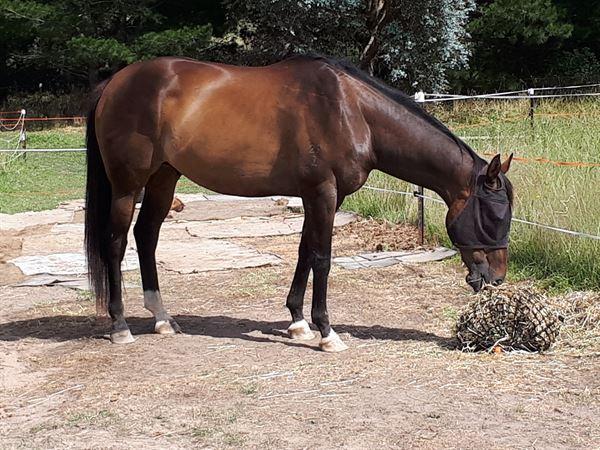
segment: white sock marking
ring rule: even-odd
[[[310,331],[310,328],[308,322],[304,319],[301,320],[296,322],[293,322],[288,328],[288,330],[304,329],[305,330]]]
[[[332,341],[338,340],[342,341],[341,340],[335,331],[331,327],[329,335],[326,337],[322,338],[321,343],[328,343]]]

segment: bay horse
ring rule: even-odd
[[[488,164],[447,128],[408,97],[346,63],[324,57],[296,56],[265,67],[241,67],[170,56],[128,65],[99,87],[87,121],[87,171],[85,237],[89,274],[99,313],[107,309],[112,320],[111,341],[120,344],[134,341],[124,317],[121,266],[138,193],[145,187],[144,199],[134,228],[146,307],[155,317],[155,331],[164,335],[181,331],[178,325],[165,310],[159,288],[155,256],[160,227],[169,210],[177,182],[182,174],[202,187],[221,193],[249,197],[279,195],[302,197],[305,214],[296,269],[286,303],[293,319],[287,333],[293,339],[311,339],[313,335],[303,315],[304,294],[311,269],[314,281],[311,318],[321,334],[320,349],[330,352],[345,350],[346,346],[330,325],[326,302],[334,216],[346,196],[360,189],[373,169],[437,192],[449,207],[445,224],[468,269],[467,281],[476,292],[486,283],[500,284],[506,275],[512,188],[504,174],[508,171],[512,156],[502,163],[498,154]]]

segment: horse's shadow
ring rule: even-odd
[[[178,315],[173,318],[179,323],[185,334],[192,335],[207,336],[215,338],[227,338],[258,342],[276,342],[291,346],[315,348],[315,346],[291,340],[273,339],[273,337],[285,335],[284,331],[290,322],[272,322],[224,316],[204,316]],[[14,321],[0,324],[0,341],[16,341],[27,338],[43,339],[59,342],[92,337],[99,338],[104,336],[109,328],[108,321],[99,322],[92,316],[71,316],[59,315],[33,319]],[[420,330],[377,326],[368,326],[341,324],[335,324],[335,328],[338,333],[346,333],[360,340],[382,340],[431,342],[445,349],[455,349],[457,340]],[[133,335],[153,334],[154,318],[131,317],[127,320]]]

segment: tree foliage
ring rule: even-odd
[[[248,49],[240,56],[251,61],[262,62],[280,58],[285,54],[314,52],[346,58],[392,83],[408,89],[442,89],[447,86],[447,70],[465,68],[468,59],[467,34],[465,28],[469,13],[474,7],[473,0],[425,0],[418,2],[406,0],[300,0],[292,2],[281,0],[228,0],[226,3],[229,19],[241,29]]]
[[[467,86],[482,89],[495,89],[518,88],[537,85],[598,80],[598,75],[594,76],[600,68],[598,61],[598,29],[591,24],[600,24],[600,6],[598,1],[586,2],[585,12],[581,1],[532,0],[497,0],[481,2],[469,26],[473,39],[473,53],[470,72],[461,74],[461,78]]]
[[[209,43],[212,35],[212,28],[209,24],[192,27],[185,26],[178,29],[170,29],[158,32],[151,32],[143,34],[133,42],[132,48],[136,59],[148,59],[159,56],[178,55],[184,55],[190,57],[197,57],[202,54],[201,50],[205,48]]]
[[[472,21],[470,25],[472,31],[489,42],[496,41],[504,41],[510,45],[520,45],[535,46],[545,44],[551,39],[565,39],[571,36],[573,25],[564,22],[564,11],[549,0],[497,0],[481,9],[481,15]]]
[[[164,55],[176,55],[198,57],[211,40],[213,27],[208,23],[196,24],[193,17],[182,16],[174,25],[169,19],[178,14],[181,3],[196,3],[191,1],[178,2],[173,12],[156,0],[57,0],[43,1],[0,0],[0,36],[5,37],[7,44],[3,69],[11,79],[23,84],[39,82],[52,83],[53,78],[63,85],[66,81],[76,85],[82,82],[93,84],[103,76],[112,73],[125,65],[138,60]]]
[[[600,0],[333,0],[180,0],[173,2],[158,0],[0,0],[0,99],[12,91],[37,91],[41,82],[44,89],[68,91],[89,86],[131,62],[163,55],[176,55],[227,62],[256,65],[275,61],[293,53],[319,53],[350,60],[371,73],[409,92],[417,90],[487,90],[555,83],[600,81]]]

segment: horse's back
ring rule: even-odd
[[[111,158],[119,165],[126,161],[150,173],[165,161],[199,184],[218,191],[246,195],[263,195],[275,192],[297,194],[299,184],[306,178],[320,179],[327,176],[340,155],[333,152],[334,147],[345,146],[342,113],[339,75],[322,61],[308,58],[294,58],[269,66],[256,68],[242,67],[177,58],[161,58],[131,65],[117,73],[107,87],[98,107],[97,122],[107,151],[119,154]]]

